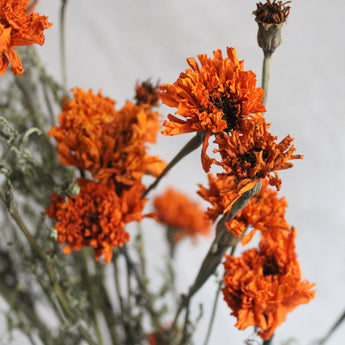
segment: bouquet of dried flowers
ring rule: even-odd
[[[258,4],[253,14],[259,26],[258,43],[264,53],[262,87],[257,86],[256,73],[245,69],[244,60],[239,60],[235,48],[214,50],[213,57],[203,54],[187,59],[188,67],[173,83],[155,84],[149,79],[136,85],[134,98],[118,108],[115,101],[99,92],[74,87],[70,93],[66,85],[65,67],[61,83],[52,79],[32,44],[44,44],[44,31],[52,26],[47,17],[35,12],[36,1],[22,0],[0,0],[1,59],[0,72],[2,83],[0,126],[1,156],[2,243],[0,247],[0,294],[9,307],[6,317],[8,335],[18,329],[31,344],[166,345],[193,344],[193,333],[197,328],[197,322],[189,314],[194,295],[220,266],[223,275],[215,287],[216,297],[204,344],[208,344],[212,328],[218,295],[222,293],[231,314],[238,320],[235,326],[239,331],[253,326],[255,334],[246,343],[257,341],[270,345],[277,329],[297,306],[308,303],[315,295],[314,284],[303,279],[295,248],[296,229],[286,221],[287,201],[277,193],[283,183],[277,172],[293,167],[292,160],[304,158],[296,150],[289,135],[281,140],[271,132],[265,116],[272,57],[281,40],[281,29],[289,13],[288,2],[276,1]],[[199,185],[198,195],[210,204],[206,211],[186,194],[172,187],[153,198],[151,193],[165,175],[185,157],[200,148],[202,165],[209,181],[208,186]],[[200,263],[199,272],[191,280],[189,290],[180,295],[175,291],[175,250],[186,236],[196,241],[199,235],[212,237],[210,248]],[[152,289],[145,254],[151,247],[144,243],[144,227],[150,222],[158,222],[166,228],[167,254],[167,268],[158,291]],[[159,133],[169,136],[190,133],[196,133],[168,164],[148,151]],[[63,0],[61,6],[61,57],[64,62],[64,18],[67,1]],[[160,101],[173,109],[161,125]],[[126,224],[135,222],[138,226],[130,235]],[[151,198],[154,209],[147,211],[145,206]],[[154,177],[151,185],[144,182],[147,176]],[[240,247],[244,248],[239,255],[234,252]],[[327,336],[318,344],[325,344]]]

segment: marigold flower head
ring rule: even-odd
[[[284,23],[290,12],[290,7],[285,5],[292,1],[286,1],[286,2],[273,0],[274,1],[267,0],[266,4],[261,2],[257,3],[257,9],[252,13],[256,16],[256,21],[268,24],[277,24]]]
[[[159,88],[163,91],[160,95],[162,102],[168,106],[177,108],[176,115],[168,115],[168,120],[164,122],[165,129],[162,133],[166,135],[174,135],[184,133],[203,131],[207,132],[204,143],[202,159],[204,168],[207,172],[210,164],[206,155],[207,144],[210,134],[240,128],[242,120],[251,116],[261,116],[261,112],[265,112],[265,106],[261,104],[265,92],[260,87],[256,87],[256,74],[251,71],[244,71],[244,62],[238,60],[235,48],[227,48],[227,57],[223,58],[221,50],[214,51],[214,59],[210,58],[205,54],[199,55],[200,67],[194,58],[188,58],[187,62],[191,67],[181,74],[174,84],[164,84]]]
[[[148,142],[155,142],[160,126],[158,119],[160,114],[152,111],[147,104],[135,105],[128,101],[120,111],[115,111],[115,101],[103,96],[100,92],[96,95],[90,90],[86,92],[80,89],[73,89],[74,98],[63,106],[63,111],[59,116],[59,127],[52,127],[49,133],[58,141],[57,149],[62,164],[73,165],[79,168],[91,171],[94,179],[105,183],[113,178],[118,182],[128,186],[137,183],[145,173],[157,176],[165,166],[158,156],[154,157],[146,152]]]
[[[262,117],[261,119],[243,121],[241,130],[232,131],[231,135],[224,133],[220,133],[215,140],[219,147],[215,152],[219,152],[222,158],[221,162],[216,163],[223,167],[226,172],[225,175],[232,176],[240,180],[251,179],[268,178],[270,185],[275,186],[279,190],[281,186],[281,180],[278,175],[277,171],[287,169],[293,167],[293,164],[289,161],[293,159],[302,159],[303,155],[294,155],[295,147],[291,144],[293,140],[288,134],[280,143],[276,143],[277,137],[268,132],[269,126]],[[271,176],[272,172],[276,176]]]
[[[273,335],[276,328],[286,319],[286,315],[299,305],[308,303],[315,296],[315,291],[311,291],[314,285],[305,280],[301,280],[301,272],[295,251],[294,240],[297,232],[292,228],[289,235],[281,238],[279,242],[262,240],[258,250],[254,248],[244,252],[241,257],[226,256],[223,294],[224,299],[232,310],[232,314],[237,318],[236,328],[243,330],[251,325],[259,328],[259,334],[263,340],[267,340]]]
[[[163,195],[157,196],[154,200],[154,206],[157,212],[157,217],[160,222],[174,229],[174,238],[176,242],[187,236],[194,238],[198,235],[206,236],[210,234],[210,222],[207,218],[204,211],[200,207],[198,204],[190,200],[185,194],[178,192],[171,188],[168,188]]]
[[[290,226],[285,219],[285,213],[287,205],[285,198],[278,199],[278,192],[268,188],[268,181],[263,179],[261,190],[252,197],[244,208],[237,213],[236,218],[225,223],[227,229],[236,236],[240,238],[249,227],[250,231],[241,241],[243,245],[248,243],[253,237],[258,230],[262,232],[263,236],[270,237],[277,239],[281,236],[286,236],[290,231]],[[218,216],[224,214],[232,202],[233,196],[233,192],[222,193],[223,190],[229,187],[229,179],[217,179],[212,174],[208,174],[209,184],[208,189],[200,185],[198,194],[212,204],[212,208],[208,208],[206,213],[213,222],[218,218]]]
[[[76,195],[66,199],[53,193],[50,206],[45,213],[50,217],[59,221],[54,225],[58,233],[58,240],[60,244],[67,244],[63,249],[64,254],[69,254],[73,249],[78,251],[87,245],[95,249],[95,260],[103,254],[105,262],[111,262],[113,246],[120,246],[129,241],[129,235],[125,230],[125,224],[134,221],[139,221],[144,217],[142,213],[146,200],[140,199],[145,188],[140,184],[136,184],[129,189],[122,191],[119,196],[115,190],[115,185],[111,183],[107,185],[82,178],[77,180],[80,187],[80,192]]]
[[[43,32],[46,29],[50,28],[53,24],[48,22],[48,17],[39,15],[38,13],[28,13],[28,7],[30,0],[0,0],[0,76],[4,75],[10,62],[11,62],[11,70],[16,75],[22,74],[24,70],[20,59],[14,50],[16,46],[25,46],[33,44],[38,44],[43,45],[45,38]]]
[[[138,82],[135,87],[135,97],[136,103],[137,105],[142,104],[146,104],[152,107],[157,106],[159,101],[158,88],[159,84],[154,85],[149,79],[145,81],[140,83]]]

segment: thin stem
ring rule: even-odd
[[[99,321],[97,300],[95,288],[93,282],[93,278],[90,272],[89,266],[89,262],[87,250],[84,249],[82,252],[83,258],[83,264],[85,273],[85,277],[88,291],[90,295],[90,299],[95,329],[95,331],[98,342],[99,345],[103,345],[104,343],[100,327]]]
[[[331,336],[339,326],[345,319],[345,311],[344,311],[331,328],[327,333],[317,344],[320,345],[324,345],[328,341]]]
[[[273,334],[270,339],[264,341],[263,344],[264,345],[271,345],[272,344]]]
[[[153,324],[157,329],[159,329],[161,325],[159,319],[158,313],[154,310],[153,305],[152,297],[145,284],[142,279],[141,275],[138,272],[135,265],[130,257],[128,252],[126,246],[123,246],[120,250],[124,255],[129,270],[133,273],[136,280],[140,289],[146,296],[144,303],[144,305],[146,309],[149,313]]]
[[[138,232],[136,240],[137,238],[137,247],[140,261],[141,267],[142,276],[145,281],[146,279],[146,263],[145,248],[143,235],[143,231],[142,226],[140,222],[138,222],[137,224]]]
[[[204,343],[204,345],[208,345],[209,340],[213,326],[214,321],[217,308],[217,305],[220,293],[223,283],[223,279],[221,279],[218,284],[214,301],[212,312],[208,328],[206,336]],[[236,247],[236,245],[231,248],[230,256],[231,255],[233,255],[235,251]],[[225,272],[223,276],[224,277],[225,276]]]
[[[119,279],[118,260],[118,252],[114,252],[113,263],[114,276],[115,284],[115,290],[118,298],[121,311],[122,315],[125,312],[123,299],[121,291]]]
[[[9,199],[9,195],[0,187],[0,198],[5,205],[12,218],[28,241],[32,249],[36,254],[41,259],[45,266],[49,277],[50,282],[59,303],[64,311],[67,315],[78,328],[80,332],[86,341],[91,345],[96,345],[91,336],[85,328],[80,324],[77,316],[71,308],[69,302],[66,297],[62,288],[57,279],[54,269],[49,262],[43,249],[39,246],[34,237],[33,237],[15,208],[12,203]]]
[[[262,74],[262,88],[265,92],[262,104],[266,106],[267,102],[268,93],[270,80],[272,64],[272,57],[273,53],[269,52],[264,52],[264,56]]]
[[[187,330],[189,322],[189,314],[190,310],[189,305],[190,300],[189,298],[186,306],[185,321],[184,319],[183,335],[180,344],[181,345],[185,344],[188,339],[187,332]]]
[[[143,198],[145,198],[148,193],[157,186],[160,181],[178,162],[185,157],[190,153],[196,149],[202,144],[206,134],[206,132],[202,131],[201,132],[197,132],[197,134],[184,146],[172,160],[165,168],[163,171],[156,179],[148,188],[144,193],[142,197]]]
[[[64,89],[67,89],[67,72],[66,63],[65,42],[65,11],[67,3],[67,0],[62,0],[62,2],[60,12],[60,55],[61,63],[62,77],[62,81]]]

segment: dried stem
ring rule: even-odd
[[[210,320],[206,336],[204,343],[204,345],[208,345],[209,340],[213,326],[214,321],[217,307],[217,305],[220,293],[223,283],[223,279],[221,279],[218,284],[215,297]],[[233,255],[235,251],[236,247],[237,246],[233,246],[231,249],[231,251],[230,255]],[[224,277],[225,273],[223,276]]]
[[[263,344],[264,345],[271,345],[272,344],[273,334],[270,339],[264,341]]]
[[[65,13],[67,2],[67,0],[62,0],[62,2],[60,12],[60,55],[61,63],[62,77],[62,81],[64,89],[67,89],[67,70],[66,63],[65,42]]]
[[[85,277],[87,286],[87,289],[90,295],[91,308],[93,316],[94,323],[96,336],[97,337],[98,345],[104,345],[104,343],[100,327],[99,321],[98,310],[97,295],[93,281],[93,278],[90,272],[89,265],[89,257],[87,252],[88,251],[84,249],[82,252],[83,258],[83,264],[85,273]]]
[[[334,324],[327,333],[321,340],[317,342],[317,345],[324,345],[328,341],[331,336],[340,325],[345,319],[345,311],[344,311]]]
[[[59,303],[62,309],[73,323],[76,325],[84,339],[91,345],[97,345],[92,338],[88,331],[80,324],[77,316],[71,308],[69,303],[62,288],[57,279],[55,272],[42,248],[39,245],[31,234],[29,230],[26,226],[10,199],[9,194],[5,192],[3,188],[0,188],[0,197],[7,209],[12,218],[28,241],[33,251],[42,261],[46,268],[49,278],[52,287]]]
[[[262,104],[266,106],[267,102],[268,93],[272,66],[272,59],[273,53],[271,52],[266,52],[268,51],[264,52],[264,56],[262,74],[262,88],[265,92],[263,99]]]
[[[202,131],[201,132],[197,132],[197,134],[184,146],[172,160],[165,168],[163,171],[156,179],[148,188],[144,193],[142,197],[142,198],[146,197],[149,192],[157,186],[160,181],[178,162],[185,157],[190,153],[196,149],[202,144],[206,134],[206,132]]]

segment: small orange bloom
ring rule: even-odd
[[[305,280],[301,280],[301,272],[295,251],[294,240],[297,232],[292,228],[290,234],[276,242],[265,239],[260,242],[259,250],[251,249],[244,252],[241,257],[226,256],[224,264],[225,270],[223,294],[224,299],[232,310],[232,315],[238,318],[236,326],[240,331],[250,326],[254,326],[260,329],[258,333],[263,340],[267,340],[273,335],[276,328],[285,321],[286,315],[299,305],[308,303],[315,296],[315,291],[311,291],[314,285]]]
[[[210,234],[210,223],[205,214],[201,209],[198,204],[190,200],[185,194],[178,192],[169,187],[163,195],[159,196],[154,199],[154,206],[157,212],[158,220],[169,227],[174,229],[175,241],[178,241],[187,236],[194,238],[198,235],[206,236]]]
[[[268,178],[270,185],[275,186],[279,190],[281,185],[281,181],[278,175],[277,171],[287,169],[293,167],[292,163],[287,161],[294,159],[302,159],[303,155],[294,155],[295,147],[291,144],[294,139],[289,136],[285,137],[280,143],[276,143],[277,137],[268,132],[269,126],[263,118],[252,120],[243,120],[241,130],[231,131],[231,135],[227,134],[223,132],[218,134],[215,140],[219,147],[215,152],[219,152],[222,158],[221,162],[216,163],[223,167],[226,172],[225,176],[232,176],[240,180],[247,180],[252,181],[253,179]],[[275,176],[270,175],[273,172]]]
[[[287,205],[285,198],[278,199],[278,192],[268,188],[268,181],[263,179],[261,190],[250,199],[247,205],[242,210],[237,213],[235,219],[225,223],[229,231],[239,238],[248,228],[250,231],[241,241],[243,245],[248,243],[253,237],[258,230],[262,232],[263,236],[270,237],[277,239],[281,236],[286,236],[290,231],[290,226],[285,219],[285,213]],[[215,221],[219,215],[225,214],[229,204],[231,204],[233,199],[233,192],[222,193],[222,190],[229,186],[230,178],[224,180],[215,178],[212,174],[208,174],[209,182],[209,189],[199,185],[200,189],[197,193],[212,204],[212,208],[208,208],[207,213],[210,219]]]
[[[160,96],[163,103],[171,107],[177,108],[176,114],[180,117],[170,114],[167,121],[163,124],[166,128],[162,133],[166,135],[174,135],[184,133],[203,131],[207,132],[204,143],[202,158],[204,170],[209,171],[210,161],[206,155],[206,151],[210,134],[240,128],[242,120],[252,115],[259,116],[265,111],[265,106],[261,104],[264,92],[260,87],[256,87],[256,75],[251,71],[244,71],[244,62],[238,60],[235,48],[227,48],[227,58],[223,58],[221,50],[214,51],[214,58],[208,58],[206,54],[199,55],[200,67],[194,58],[188,58],[187,61],[191,68],[180,74],[179,79],[173,84],[165,84],[160,87],[162,91]]]
[[[120,111],[115,111],[115,101],[100,94],[95,95],[91,90],[87,92],[80,89],[73,89],[74,97],[68,104],[63,105],[63,111],[59,116],[59,127],[52,127],[49,133],[59,142],[57,148],[62,164],[73,165],[83,169],[91,171],[94,179],[105,183],[110,179],[114,178],[117,182],[127,185],[131,185],[137,183],[145,173],[158,176],[165,165],[158,156],[154,157],[146,152],[148,142],[155,142],[157,133],[160,129],[159,118],[160,114],[152,111],[147,104],[135,105],[128,101]]]
[[[43,45],[45,38],[43,32],[46,29],[50,28],[53,24],[48,22],[48,17],[39,15],[38,13],[27,13],[27,11],[30,0],[0,0],[0,76],[4,75],[10,62],[11,62],[11,70],[16,75],[22,74],[24,70],[20,59],[14,50],[16,46],[25,46],[33,44],[38,44]]]
[[[63,249],[64,253],[69,254],[73,249],[78,251],[87,246],[91,246],[95,251],[95,260],[103,254],[105,262],[111,262],[113,246],[120,246],[129,241],[129,235],[125,230],[125,224],[134,221],[139,221],[144,217],[142,213],[146,200],[140,199],[145,188],[140,184],[136,184],[127,190],[123,190],[119,196],[116,192],[114,184],[106,185],[81,178],[77,180],[80,187],[79,194],[69,197],[65,202],[61,196],[53,194],[50,205],[46,212],[49,217],[59,221],[54,225],[58,233],[58,240],[60,244],[67,244]]]

